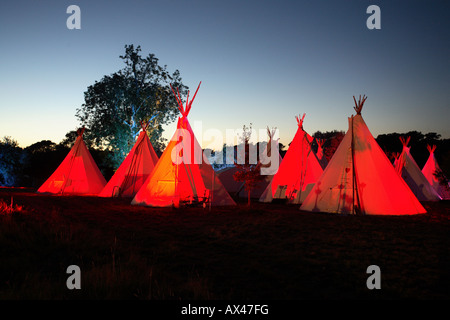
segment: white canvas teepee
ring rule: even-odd
[[[136,194],[131,203],[135,205],[155,206],[160,207],[173,206],[177,207],[186,204],[207,204],[215,206],[236,204],[225,189],[212,168],[207,159],[203,154],[202,150],[192,130],[187,118],[193,101],[201,84],[192,98],[189,102],[189,91],[188,93],[185,108],[183,105],[180,94],[174,93],[178,103],[181,116],[178,120],[176,132],[158,161],[154,169],[141,188]]]
[[[437,192],[443,200],[450,200],[450,183],[446,186],[441,184],[438,179],[435,175],[437,172],[441,172],[441,169],[435,157],[434,152],[436,150],[436,146],[427,145],[427,147],[430,154],[428,159],[421,171],[429,182]]]
[[[422,172],[413,158],[410,152],[410,147],[408,147],[410,137],[406,138],[400,137],[403,147],[402,152],[398,158],[395,164],[395,168],[397,172],[404,180],[410,188],[415,195],[419,201],[437,201],[441,200],[441,198],[436,191],[430,184]]]
[[[348,119],[349,127],[347,132],[322,175],[313,188],[301,206],[301,210],[317,212],[327,212],[347,214],[386,215],[407,215],[425,213],[426,211],[403,180],[396,172],[393,166],[371,134],[361,115],[361,110],[366,99],[360,97],[358,102],[354,99],[357,114]]]
[[[96,195],[102,190],[106,183],[106,181],[97,166],[83,140],[84,128],[77,130],[78,136],[73,146],[68,154],[51,176],[47,179],[37,191],[40,193],[47,193],[65,195]]]
[[[148,124],[141,123],[141,131],[134,145],[122,163],[108,182],[99,195],[101,197],[112,197],[116,196],[127,197],[134,197],[134,196],[143,184],[152,171],[158,160],[158,157],[154,150],[147,133]]]
[[[301,203],[309,191],[312,186],[322,174],[323,170],[314,151],[312,150],[311,145],[313,139],[303,128],[303,124],[305,113],[302,118],[296,117],[298,128],[296,133],[277,171],[273,177],[270,183],[260,198],[259,202],[270,202],[274,199],[285,199],[290,202],[295,203]]]

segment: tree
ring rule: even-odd
[[[19,147],[17,141],[6,135],[0,142],[0,186],[16,186],[21,183],[23,163],[24,163],[24,154],[23,150]]]
[[[78,136],[77,134],[77,130],[71,130],[65,134],[65,138],[60,141],[59,146],[62,147],[70,149],[74,144]],[[92,147],[92,142],[90,139],[86,139],[86,136],[90,135],[89,134],[89,130],[85,130],[85,132],[83,136],[83,139],[87,147],[90,148]]]
[[[423,134],[417,131],[410,131],[405,133],[397,133],[381,134],[377,136],[376,140],[379,145],[388,157],[388,158],[392,159],[394,154],[401,153],[403,146],[400,140],[401,137],[405,138],[410,136],[410,141],[408,146],[412,147],[411,148],[411,154],[421,169],[428,158],[427,145],[436,145],[440,148],[445,142],[445,140],[441,140],[441,135],[433,132]]]
[[[23,173],[26,180],[25,183],[27,187],[38,187],[46,180],[62,161],[69,151],[69,148],[65,148],[49,140],[42,140],[29,146],[24,149],[25,157],[23,168]]]
[[[265,178],[260,174],[261,162],[259,161],[255,164],[250,163],[250,145],[249,143],[251,135],[251,123],[249,127],[243,126],[243,135],[242,139],[244,144],[244,155],[243,164],[234,163],[238,170],[234,173],[233,177],[236,181],[240,181],[244,182],[244,186],[248,193],[248,206],[252,205],[251,204],[251,191],[257,187],[259,182]]]
[[[56,144],[53,142],[49,140],[44,140],[37,142],[25,148],[25,151],[26,149],[27,153],[32,154],[38,153],[49,152],[54,151],[56,148]]]
[[[446,176],[444,172],[440,169],[436,169],[434,173],[433,174],[438,181],[440,185],[444,187],[448,191],[450,191],[449,180]]]
[[[112,160],[116,167],[120,165],[126,155],[134,144],[134,140],[141,128],[140,121],[148,122],[152,118],[152,124],[148,128],[151,142],[156,150],[162,150],[164,143],[162,136],[163,130],[162,126],[175,120],[178,114],[178,106],[171,92],[170,85],[178,88],[181,95],[186,95],[188,87],[182,84],[179,70],[177,70],[171,74],[167,71],[167,65],[160,66],[154,54],[150,54],[146,57],[141,57],[141,46],[125,45],[125,54],[119,57],[125,62],[125,67],[121,70],[103,78],[89,87],[84,94],[85,102],[77,111],[76,115],[79,120],[89,131],[89,138],[98,148],[105,148],[111,151]]]
[[[324,155],[328,162],[330,161],[335,152],[345,135],[345,132],[341,131],[333,130],[334,131],[330,131],[324,132],[318,131],[313,134],[313,137],[317,139],[323,139],[324,143],[322,147]],[[314,151],[317,151],[317,143],[314,141],[313,143]]]

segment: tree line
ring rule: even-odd
[[[43,140],[35,143],[25,148],[21,148],[13,138],[7,137],[0,138],[0,186],[8,186],[38,188],[54,171],[67,155],[76,139],[76,132],[71,130],[59,144],[48,140]],[[392,163],[396,153],[401,153],[402,147],[399,137],[410,137],[411,154],[421,169],[429,156],[427,144],[436,145],[435,155],[442,170],[447,176],[450,171],[450,139],[442,139],[438,133],[423,133],[416,131],[412,131],[404,133],[381,134],[375,139]],[[118,166],[112,160],[114,156],[114,151],[96,147],[92,140],[86,138],[85,142],[102,173],[107,180],[111,177]],[[337,148],[345,133],[341,131],[334,131],[322,132],[318,131],[312,135],[319,139],[324,139],[323,149],[325,157],[330,160]],[[279,143],[281,157],[283,157],[289,147]],[[159,157],[164,150],[164,148],[154,148]],[[317,143],[313,141],[312,149],[317,152]],[[236,153],[237,146],[233,146]],[[91,133],[86,132],[87,137]]]

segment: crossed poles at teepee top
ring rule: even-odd
[[[196,91],[190,102],[189,99],[189,95],[190,91],[188,91],[186,101],[186,106],[184,107],[182,102],[180,92],[179,94],[178,87],[176,94],[175,92],[171,84],[170,87],[171,87],[173,94],[174,94],[179,107],[178,108],[181,113],[183,117],[187,117],[191,108],[192,102],[193,102],[201,84],[201,82],[200,82]]]

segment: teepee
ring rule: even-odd
[[[311,146],[313,139],[303,128],[303,124],[305,113],[302,118],[296,117],[298,128],[296,133],[277,171],[260,199],[261,202],[270,202],[274,199],[286,199],[290,202],[295,203],[301,203],[315,182],[316,182],[323,172],[316,155]]]
[[[365,96],[357,102],[354,97],[356,115],[348,119],[349,127],[347,132],[322,175],[300,207],[301,210],[317,212],[327,212],[347,214],[390,215],[407,215],[425,213],[426,211],[417,199],[408,186],[396,172],[390,161],[374,139],[361,115],[362,106],[366,100]]]
[[[54,172],[42,185],[36,192],[66,195],[96,195],[106,186],[106,181],[97,166],[86,146],[83,139],[84,128],[77,130],[78,136],[71,150],[62,162]]]
[[[430,154],[428,159],[421,171],[424,175],[428,181],[438,193],[442,199],[446,200],[450,200],[450,184],[447,186],[439,184],[439,181],[434,174],[441,171],[441,170],[436,160],[434,153],[436,149],[436,145],[428,145],[427,147]]]
[[[160,207],[173,206],[177,207],[184,204],[235,205],[235,203],[223,186],[205,156],[192,130],[187,118],[193,102],[200,86],[200,83],[193,97],[189,102],[189,91],[188,93],[185,108],[183,105],[180,94],[172,89],[177,101],[181,115],[178,120],[177,125],[177,129],[165,150],[158,161],[153,171],[136,194],[131,203],[135,205],[155,206]]]
[[[158,157],[154,150],[147,133],[147,129],[150,123],[145,124],[141,122],[141,131],[134,145],[122,163],[108,182],[99,195],[101,197],[113,197],[117,196],[126,197],[133,197],[143,184],[152,171],[158,160]]]
[[[413,158],[410,152],[410,147],[408,145],[411,137],[404,138],[400,137],[403,147],[402,152],[396,161],[395,168],[397,172],[404,180],[410,188],[415,195],[419,201],[436,201],[441,200],[441,198],[436,191],[430,184],[422,172]]]

